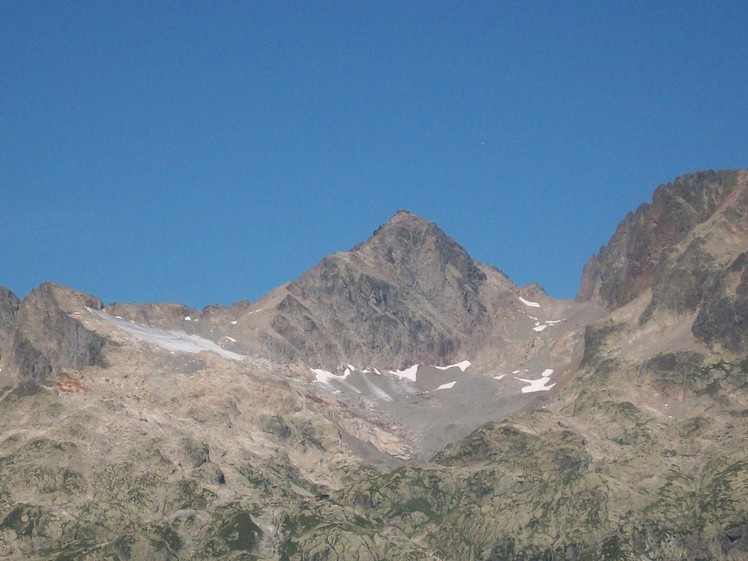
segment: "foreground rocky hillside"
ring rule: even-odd
[[[557,302],[533,285],[520,289],[496,269],[477,263],[436,225],[401,211],[359,247],[325,258],[318,266],[257,302],[194,310],[174,304],[103,304],[94,297],[47,283],[22,300],[3,289],[0,298],[0,559],[178,560],[199,559],[348,560],[748,560],[748,359],[746,318],[748,291],[748,171],[692,173],[656,190],[653,201],[624,219],[608,245],[586,266],[578,302]]]

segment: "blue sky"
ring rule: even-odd
[[[351,248],[402,207],[435,222],[479,260],[499,267],[520,285],[537,281],[553,296],[570,298],[576,293],[583,264],[606,243],[625,214],[650,198],[655,187],[689,171],[748,167],[748,2],[385,2],[52,2],[0,2],[0,283],[22,296],[47,279],[95,294],[105,301],[174,301],[196,306],[257,298],[313,266],[326,254]]]

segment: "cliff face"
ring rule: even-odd
[[[91,296],[69,290],[47,282],[39,287],[20,302],[13,294],[5,294],[4,311],[0,309],[0,319],[4,324],[6,355],[4,362],[10,372],[5,373],[6,383],[10,376],[25,382],[40,382],[69,368],[79,370],[92,365],[104,366],[102,350],[105,340],[86,328],[83,323],[70,315],[73,308],[77,309],[81,304],[96,309],[101,309],[102,303]]]
[[[746,171],[709,171],[682,176],[671,183],[661,186],[655,191],[652,204],[642,204],[635,213],[630,213],[619,226],[608,244],[585,265],[578,300],[595,300],[610,309],[625,305],[646,289],[658,283],[680,245],[693,236],[697,227],[713,221],[715,229],[735,229],[745,231],[746,208]],[[698,237],[704,237],[708,232],[698,232]]]
[[[6,353],[6,346],[12,335],[12,330],[14,319],[20,303],[19,299],[12,291],[0,286],[0,366],[3,362],[3,358]]]
[[[651,300],[641,314],[640,320],[644,322],[658,313],[675,314],[697,313],[693,333],[708,344],[720,344],[733,351],[745,349],[746,303],[745,266],[748,248],[748,171],[703,172],[683,176],[655,191],[652,203],[643,205],[621,223],[611,241],[585,266],[578,301],[594,301],[611,310],[621,307],[646,294],[651,294]],[[742,325],[745,329],[732,329]]]

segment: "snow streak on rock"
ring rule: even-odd
[[[178,352],[197,353],[208,350],[229,359],[240,361],[246,360],[246,356],[224,349],[212,341],[199,336],[174,330],[167,330],[143,325],[116,318],[102,311],[86,308],[93,314],[108,323],[130,334],[139,340],[152,343],[163,349]]]
[[[435,389],[434,391],[440,390],[449,389],[453,388],[456,385],[457,381],[453,381],[448,383],[442,384],[436,388]]]
[[[434,367],[440,370],[447,370],[455,367],[460,368],[460,370],[464,372],[471,364],[471,362],[467,360],[465,360],[458,363],[446,366],[438,366]]]

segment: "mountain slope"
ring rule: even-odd
[[[475,263],[460,246],[430,222],[402,211],[354,250],[330,256],[306,274],[257,302],[193,310],[177,304],[102,304],[98,298],[46,283],[20,301],[8,291],[3,292],[0,391],[0,555],[12,559],[113,559],[294,558],[294,551],[329,551],[309,525],[310,510],[324,521],[325,544],[333,531],[340,552],[359,558],[426,559],[430,553],[390,525],[366,527],[350,522],[351,510],[331,500],[315,501],[313,494],[327,495],[363,474],[391,469],[430,454],[482,424],[543,403],[555,368],[559,374],[581,358],[584,318],[598,313],[597,306],[555,301],[536,287],[517,288],[498,270]]]
[[[624,220],[610,244],[586,267],[581,296],[599,300],[611,310],[607,316],[587,327],[584,364],[553,404],[481,428],[441,451],[431,461],[351,484],[334,496],[336,500],[381,525],[392,525],[441,559],[512,560],[516,559],[629,560],[709,559],[742,560],[748,556],[748,354],[742,342],[747,329],[741,318],[745,253],[745,171],[696,174],[678,179],[655,195],[655,202]],[[699,322],[716,297],[728,313],[704,332]],[[679,219],[685,200],[704,201],[703,214],[684,222]],[[670,222],[671,237],[652,237],[652,230]],[[695,246],[703,250],[702,258],[692,258]]]
[[[527,310],[518,298],[522,293],[501,271],[475,262],[458,244],[432,223],[405,211],[400,211],[368,240],[349,251],[330,255],[305,274],[256,303],[256,312],[247,312],[238,318],[238,328],[255,333],[256,345],[249,350],[277,360],[299,360],[333,370],[350,362],[363,367],[374,365],[381,369],[404,368],[416,363],[451,364],[467,359],[475,363],[498,363],[502,349],[509,348],[516,355],[516,341],[527,342],[527,328],[518,336],[513,320]],[[529,289],[525,296],[540,299],[548,313],[562,316],[576,309],[571,303],[557,302],[540,291]]]

